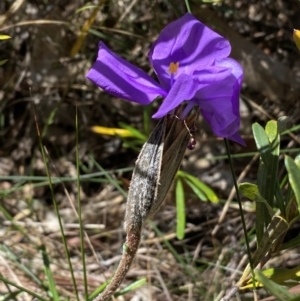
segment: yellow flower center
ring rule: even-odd
[[[169,70],[170,74],[175,74],[178,70],[179,66],[179,62],[173,63],[175,62],[171,62],[169,66]]]

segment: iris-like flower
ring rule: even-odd
[[[238,132],[240,124],[239,105],[239,95],[244,72],[238,62],[228,57],[231,51],[231,47],[228,41],[193,17],[189,12],[182,17],[166,26],[152,46],[148,56],[150,62],[154,69],[159,82],[156,81],[146,73],[123,59],[111,51],[103,42],[99,43],[98,58],[86,76],[90,80],[107,92],[117,97],[144,105],[147,105],[159,97],[165,98],[158,110],[152,117],[159,118],[171,113],[178,105],[185,104],[185,108],[180,118],[184,119],[195,106],[200,107],[203,116],[216,136],[227,138],[244,145],[243,141]]]

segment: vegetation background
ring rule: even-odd
[[[153,75],[147,56],[150,46],[164,26],[187,12],[184,0],[120,0],[116,1],[54,0],[1,0],[0,5],[0,34],[10,35],[11,39],[0,42],[0,61],[8,59],[0,68],[0,276],[32,291],[46,299],[55,299],[49,289],[46,258],[50,260],[53,280],[61,300],[73,300],[84,295],[84,270],[86,271],[89,294],[113,275],[119,261],[124,241],[123,221],[127,191],[131,174],[141,143],[138,139],[96,134],[91,126],[118,127],[125,123],[147,135],[156,122],[147,118],[158,104],[145,108],[107,95],[84,78],[96,57],[98,41],[102,40],[115,52]],[[182,169],[200,180],[214,190],[220,200],[217,204],[200,200],[188,186],[184,186],[186,222],[185,237],[182,241],[176,238],[176,209],[174,190],[170,194],[162,207],[144,229],[142,242],[135,261],[122,287],[146,277],[146,284],[122,296],[117,300],[217,300],[237,280],[248,261],[240,215],[232,188],[233,183],[223,141],[214,136],[200,117],[196,134],[197,144],[194,151],[187,150]],[[258,158],[251,130],[252,123],[257,122],[264,126],[268,120],[288,115],[292,124],[300,124],[300,54],[292,39],[293,28],[300,28],[300,1],[264,0],[244,0],[204,1],[190,0],[191,10],[194,16],[229,39],[233,48],[232,55],[244,66],[245,78],[241,98],[242,134],[248,146],[244,148],[231,143],[231,152],[242,156],[234,158],[235,171],[241,181],[256,182]],[[56,202],[63,225],[70,260],[73,266],[78,293],[74,290],[57,216],[41,150],[36,122],[41,132],[40,136],[45,147]],[[292,268],[300,264],[299,248],[283,252],[268,262],[268,266]],[[0,300],[35,300],[29,293],[13,293],[18,290],[0,281]],[[245,219],[250,238],[254,238],[255,211],[253,202],[243,199]],[[88,237],[82,249],[77,216],[74,211],[77,201],[80,187],[81,217]],[[298,148],[300,137],[298,132],[282,138],[282,147],[286,149]],[[253,291],[247,290],[231,300],[253,300]],[[299,234],[299,224],[295,223],[286,236],[287,241]],[[77,164],[82,177],[79,187],[76,182]],[[83,270],[83,254],[87,263]],[[261,296],[267,296],[265,291],[259,290]],[[76,164],[76,148],[79,160]]]

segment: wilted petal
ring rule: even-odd
[[[87,74],[86,77],[107,92],[117,97],[142,104],[143,105],[147,105],[159,96],[165,96],[167,93],[159,84],[146,73],[118,56],[106,47],[104,43],[100,41],[97,60]]]
[[[183,102],[186,100],[190,100],[194,97],[197,92],[199,88],[199,84],[195,81],[194,80],[192,76],[189,76],[185,74],[183,74],[179,76],[179,77],[175,82],[159,109],[152,117],[155,118],[160,118],[171,112],[172,110],[178,106]]]
[[[194,70],[201,69],[203,66],[212,65],[215,60],[226,58],[230,54],[231,48],[229,42],[224,38],[203,24],[189,13],[187,13],[182,17],[166,26],[162,31],[156,41],[152,46],[149,55],[149,59],[152,64],[161,83],[164,87],[168,88],[170,87],[168,70],[170,63],[175,62],[173,63],[179,62],[179,67],[178,74],[184,73],[188,74],[192,74]]]

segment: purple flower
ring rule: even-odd
[[[98,58],[86,76],[90,80],[107,92],[117,97],[145,105],[149,104],[158,97],[165,98],[153,118],[160,118],[170,113],[183,102],[186,106],[180,118],[184,119],[195,106],[200,107],[203,117],[210,125],[215,135],[230,139],[244,145],[243,141],[238,132],[240,124],[239,105],[239,96],[243,75],[243,70],[239,63],[228,57],[231,51],[231,47],[228,40],[219,35],[194,18],[191,14],[187,13],[182,17],[166,26],[152,46],[148,56],[151,64],[155,70],[159,83],[141,70],[110,51],[103,42],[99,43]]]

